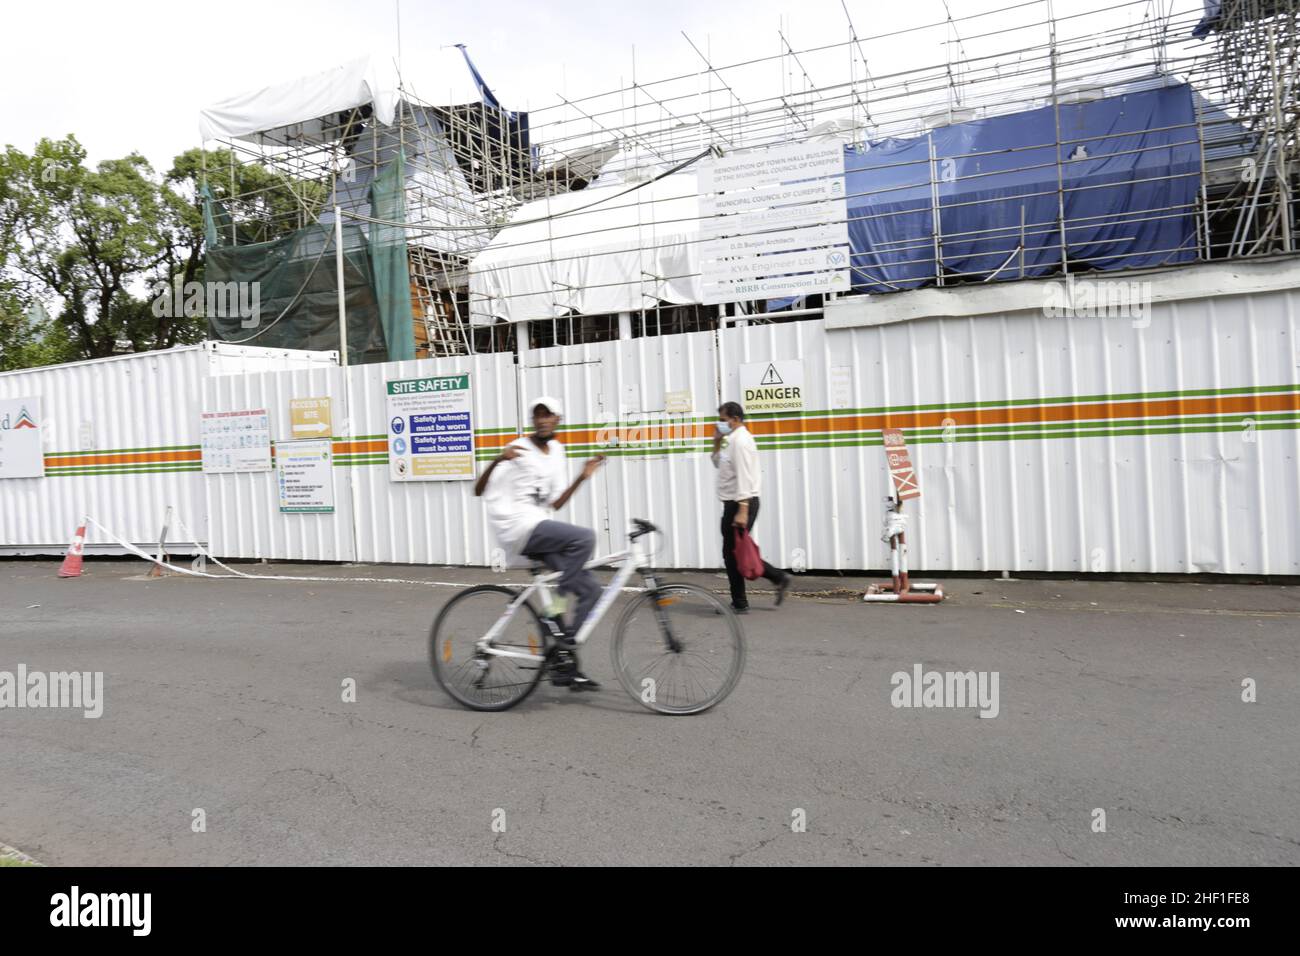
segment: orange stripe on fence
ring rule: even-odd
[[[785,420],[759,420],[746,423],[756,436],[871,431],[888,427],[907,428],[942,427],[950,421],[959,426],[1134,419],[1300,410],[1300,393],[1107,402],[1091,404],[1024,406],[914,412],[892,412],[869,415],[813,415]],[[621,443],[712,438],[713,424],[662,423],[561,431],[558,436],[565,444],[608,444],[615,434]],[[503,435],[476,436],[477,448],[503,447],[518,436]]]
[[[1203,415],[1300,410],[1300,394],[1284,394],[1098,403],[1083,405],[1024,407],[900,413],[866,416],[836,416],[824,418],[758,422],[753,430],[757,434],[795,434],[803,432],[823,432],[876,430],[887,427],[908,428],[941,427],[950,421],[956,425],[988,425],[1152,418]]]
[[[387,451],[387,444],[385,440],[353,441],[335,442],[333,448],[334,454],[349,454],[383,452]]]
[[[51,456],[46,458],[46,465],[52,467],[91,465],[104,465],[150,463],[173,463],[196,462],[201,460],[201,452],[197,450],[187,451],[138,452],[104,454]]]

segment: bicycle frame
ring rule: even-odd
[[[593,559],[583,565],[586,570],[618,564],[618,569],[614,577],[604,589],[588,617],[574,638],[575,645],[580,646],[585,643],[633,574],[639,570],[643,571],[647,587],[656,587],[656,581],[642,560],[644,554],[635,539],[630,548]],[[476,644],[477,650],[488,656],[516,658],[540,663],[546,659],[543,655],[494,647],[491,643],[504,629],[511,619],[533,593],[539,593],[542,599],[549,602],[551,595],[551,585],[563,575],[560,571],[536,576],[508,607],[502,616]]]

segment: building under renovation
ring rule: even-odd
[[[1294,251],[1296,12],[1294,0],[1257,0],[1172,4],[1144,1],[1115,5],[1020,4],[873,38],[845,13],[842,43],[798,51],[780,30],[781,53],[716,65],[694,44],[699,71],[560,102],[523,114],[502,107],[462,47],[436,51],[437,94],[424,99],[365,60],[218,104],[202,111],[204,141],[219,143],[228,168],[208,169],[209,279],[263,281],[259,327],[214,320],[218,338],[267,346],[334,348],[344,313],[351,362],[458,354],[712,328],[728,321],[767,322],[810,316],[836,297],[1058,276],[1112,273]],[[747,218],[729,216],[701,186],[701,174],[719,160],[799,144],[839,144],[844,161],[832,171],[843,200],[827,207],[796,199]],[[706,294],[703,285],[718,262],[718,235],[759,239],[796,221],[821,228],[776,244],[745,273],[786,295]],[[838,284],[799,280],[788,253],[835,247],[845,252]],[[896,58],[899,50],[942,50],[934,60]],[[342,212],[341,257],[333,237],[335,208]]]

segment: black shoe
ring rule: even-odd
[[[741,606],[732,605],[731,608],[734,613],[739,615],[749,614],[749,605]]]
[[[599,690],[601,685],[587,676],[579,669],[576,656],[570,649],[561,645],[556,649],[550,672],[550,678],[553,686],[562,687],[568,687],[572,690]]]
[[[571,691],[597,691],[601,689],[601,685],[596,681],[588,677],[579,670],[575,669],[571,680],[567,685]]]
[[[792,582],[792,575],[787,573],[777,586],[775,601],[775,606],[780,607],[784,601]]]

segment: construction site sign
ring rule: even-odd
[[[201,413],[201,429],[202,469],[204,473],[232,473],[270,471],[272,467],[269,414],[265,408]]]
[[[290,416],[291,434],[294,439],[325,438],[332,435],[331,400],[328,396],[320,398],[299,398],[290,400]]]
[[[469,373],[454,375],[391,381],[386,382],[388,429],[387,433],[390,479],[394,481],[469,480],[475,478],[472,412],[472,394]]]
[[[882,430],[882,434],[888,469],[894,484],[896,497],[901,501],[921,496],[914,468],[907,448],[902,430],[897,428],[887,428]]]
[[[41,403],[39,397],[0,399],[0,479],[11,478],[44,477],[41,419]]]
[[[796,144],[734,154],[701,164],[699,176],[701,209],[705,239],[700,248],[702,300],[708,304],[849,290],[849,247],[843,149],[839,143]]]
[[[333,513],[335,509],[333,478],[332,443],[330,438],[275,442],[275,458],[279,499],[280,513]]]
[[[741,403],[746,413],[803,411],[805,405],[804,372],[802,362],[797,360],[757,362],[740,366]]]

